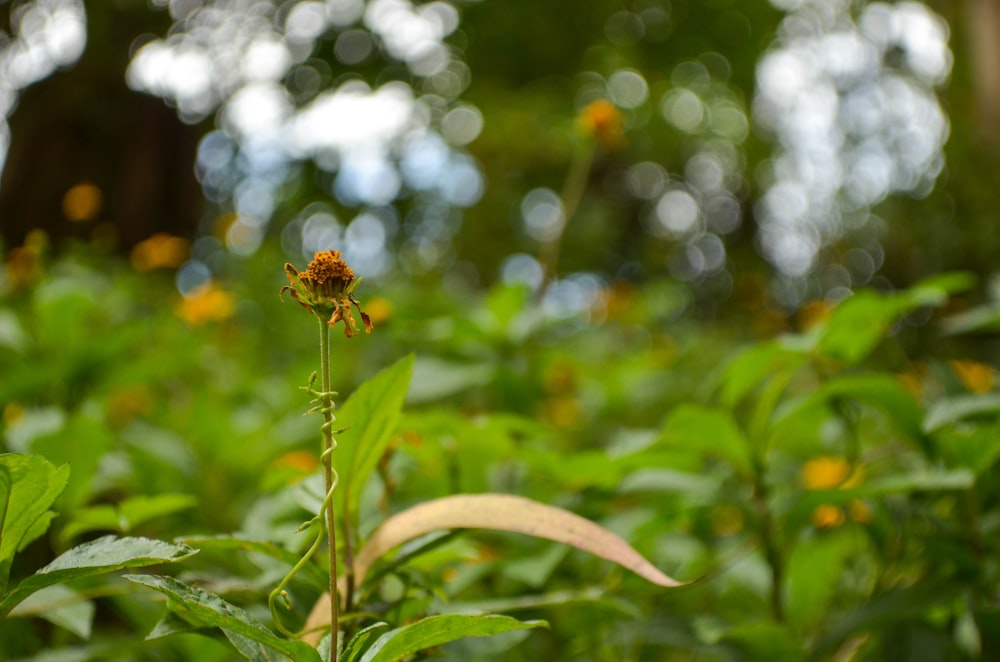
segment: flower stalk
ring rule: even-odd
[[[319,522],[321,531],[303,559],[295,565],[271,595],[269,602],[276,626],[286,634],[291,634],[282,626],[275,606],[279,597],[288,607],[288,599],[285,587],[291,578],[318,549],[325,532],[328,545],[328,555],[331,637],[330,662],[336,661],[339,645],[341,600],[337,588],[338,584],[336,515],[333,499],[338,480],[332,461],[333,454],[337,447],[333,425],[336,419],[333,413],[335,407],[334,398],[337,394],[332,389],[332,375],[330,337],[330,328],[342,322],[346,338],[350,338],[357,334],[358,328],[352,312],[357,309],[366,333],[371,333],[372,324],[368,315],[362,310],[353,293],[360,281],[337,250],[316,253],[306,271],[300,272],[291,264],[285,264],[285,272],[290,284],[281,289],[280,295],[287,293],[317,319],[320,329],[320,390],[315,389],[317,374],[313,373],[310,383],[305,389],[313,398],[313,407],[306,413],[319,413],[323,414],[321,460],[324,474],[325,496],[319,514],[300,528]],[[348,565],[351,558],[349,532],[346,528],[343,542]],[[346,606],[350,605],[351,598],[347,595]]]

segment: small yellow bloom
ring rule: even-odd
[[[814,509],[812,515],[812,524],[818,528],[825,529],[835,528],[842,525],[846,520],[846,516],[843,510],[838,506],[827,504],[823,504]]]
[[[67,220],[74,222],[83,222],[92,220],[98,216],[103,204],[103,194],[97,186],[88,182],[82,182],[71,187],[65,194],[62,201],[62,211]]]
[[[322,317],[330,316],[327,325],[332,326],[343,320],[345,335],[349,338],[355,335],[357,328],[352,312],[352,305],[360,313],[366,333],[370,334],[373,328],[371,318],[361,309],[359,301],[354,297],[353,292],[361,280],[345,262],[338,250],[316,252],[306,271],[300,272],[288,262],[285,266],[286,275],[290,284],[281,288],[279,296],[289,291],[291,297],[312,314]]]
[[[190,252],[190,244],[188,240],[165,233],[157,233],[135,245],[131,252],[131,260],[134,270],[141,272],[145,272],[160,268],[176,269],[187,259]]]
[[[231,317],[235,311],[235,303],[231,294],[210,281],[195,290],[181,300],[176,309],[177,314],[192,326],[199,326],[211,321],[219,321]]]
[[[972,393],[979,394],[989,392],[994,388],[996,381],[996,374],[992,367],[986,364],[968,360],[953,360],[948,363],[952,371],[965,387]]]
[[[815,490],[830,489],[842,486],[850,474],[850,466],[847,461],[842,458],[829,456],[822,456],[808,461],[804,466],[801,472],[801,483],[807,489]]]

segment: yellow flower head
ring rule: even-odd
[[[801,480],[804,487],[813,490],[832,489],[843,485],[851,473],[849,463],[842,458],[829,456],[821,456],[808,461],[803,467],[801,474]]]
[[[343,320],[345,335],[349,338],[356,334],[357,326],[352,313],[352,306],[356,308],[362,319],[366,333],[370,334],[373,327],[370,317],[361,309],[359,301],[354,297],[353,293],[360,280],[342,258],[339,251],[332,250],[323,252],[317,252],[305,272],[299,272],[291,263],[286,263],[285,270],[290,283],[281,289],[280,296],[288,291],[291,297],[312,314],[322,317],[330,316],[327,323],[332,326]]]

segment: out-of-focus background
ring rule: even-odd
[[[276,241],[296,259],[336,242],[368,279],[438,274],[475,288],[501,280],[539,281],[538,245],[561,233],[560,275],[564,290],[579,289],[585,298],[603,283],[669,275],[718,305],[730,300],[742,279],[762,277],[778,305],[789,308],[817,295],[839,297],[862,285],[897,286],[932,272],[959,267],[989,275],[1000,239],[992,229],[1000,91],[995,39],[1000,23],[991,2],[673,1],[530,3],[373,1],[125,0],[87,5],[78,0],[4,1],[0,61],[0,228],[7,248],[21,245],[32,230],[41,229],[58,245],[73,237],[121,254],[164,231],[194,243],[181,269],[195,281]],[[595,99],[609,100],[620,117],[621,131],[598,147],[569,228],[560,195],[580,141],[579,113]]]
[[[319,504],[302,491],[318,473],[317,422],[300,387],[316,367],[316,321],[279,294],[287,261],[303,269],[316,251],[338,249],[363,280],[356,291],[375,333],[333,340],[334,381],[350,428],[385,419],[391,440],[359,508],[362,540],[389,512],[456,491],[517,493],[571,509],[622,535],[663,571],[697,585],[669,593],[565,546],[491,533],[453,539],[371,594],[371,612],[401,622],[425,613],[492,610],[551,621],[551,630],[465,642],[442,650],[453,660],[1000,660],[997,342],[1000,316],[1000,7],[992,0],[871,2],[840,0],[0,0],[0,451],[37,454],[72,470],[46,535],[6,557],[14,584],[75,544],[109,533],[166,538],[234,533],[298,553],[309,543],[292,532]],[[163,603],[114,577],[75,583],[0,619],[0,651],[19,660],[230,660],[234,654],[218,631],[145,639],[162,615]],[[287,569],[285,556],[207,550],[168,571],[269,619],[265,597]],[[406,398],[348,398],[377,374],[404,382],[410,353],[415,355]],[[290,624],[303,621],[323,584],[295,583]]]

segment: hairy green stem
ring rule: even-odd
[[[329,327],[324,319],[318,317],[320,328],[321,396],[324,421],[322,428],[323,432],[323,447],[322,454],[327,498],[325,500],[326,527],[328,536],[328,552],[331,632],[330,662],[335,662],[337,657],[339,628],[339,599],[337,591],[337,579],[336,536],[334,502],[330,497],[335,486],[332,462],[332,453],[334,448],[333,429],[334,418],[333,413]]]

